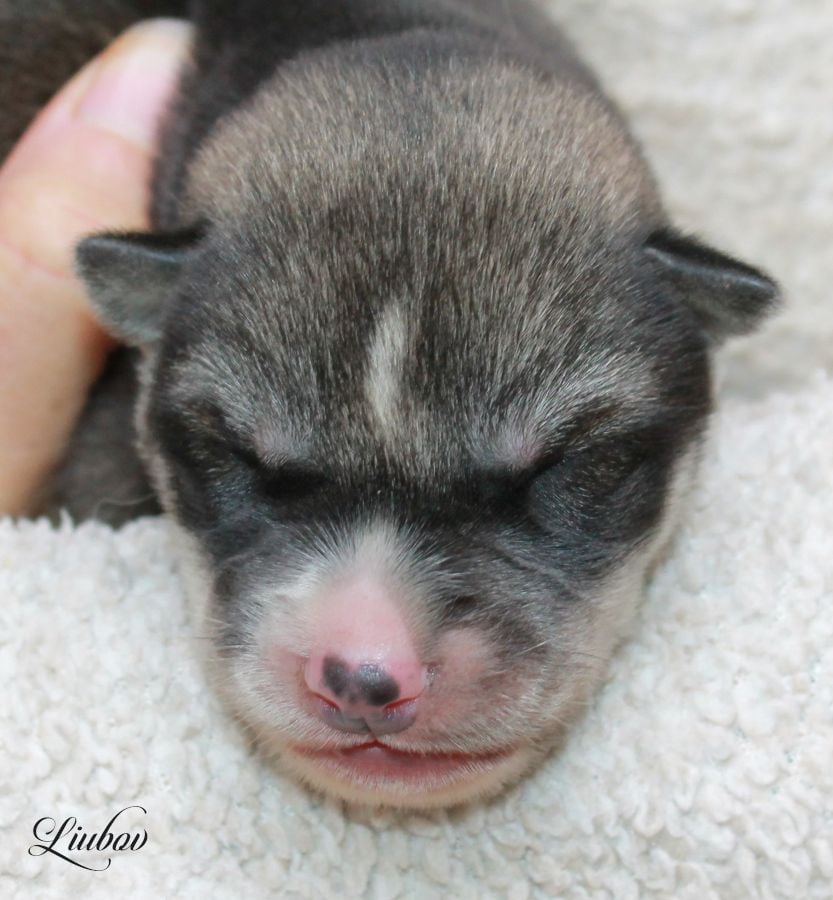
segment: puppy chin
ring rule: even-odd
[[[318,758],[290,745],[285,745],[277,751],[281,762],[289,773],[314,790],[331,797],[362,806],[416,811],[447,808],[492,798],[517,781],[543,757],[546,751],[525,745],[487,757],[464,762],[450,770],[445,766],[442,771],[432,773],[430,762],[420,766],[418,771],[403,778],[389,772],[372,771],[375,767],[368,767],[362,771],[347,763],[332,759],[333,753]]]

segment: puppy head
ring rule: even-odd
[[[265,136],[262,114],[253,121],[236,202],[204,200],[212,218],[200,233],[164,237],[98,236],[80,245],[80,266],[103,318],[115,333],[147,349],[140,420],[144,452],[166,507],[187,534],[201,576],[198,600],[221,664],[224,689],[241,716],[307,782],[349,800],[413,807],[446,805],[495,792],[545,753],[594,688],[640,594],[642,580],[673,520],[674,499],[688,482],[710,406],[709,343],[752,326],[774,299],[774,285],[760,273],[671,232],[658,214],[639,157],[601,109],[592,121],[573,111],[570,143],[516,135],[491,123],[448,124],[412,153],[393,152],[382,137],[364,148],[362,161],[321,156],[321,136],[298,154],[299,133],[282,159],[275,154],[289,127]],[[610,161],[588,167],[604,124]],[[222,171],[228,149],[208,151],[215,176]],[[388,136],[389,117],[379,115],[378,135]]]

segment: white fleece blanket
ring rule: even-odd
[[[455,812],[415,815],[355,811],[313,796],[256,758],[208,688],[198,660],[201,641],[189,625],[166,524],[147,519],[116,533],[102,526],[0,521],[0,897],[423,898],[524,897],[829,900],[833,895],[833,322],[829,273],[833,218],[833,63],[833,20],[827,0],[681,0],[661,6],[651,0],[560,0],[553,8],[632,116],[679,220],[728,249],[765,264],[785,285],[789,307],[762,334],[729,348],[722,363],[719,413],[689,516],[651,584],[632,638],[616,655],[605,685],[561,753],[496,802]],[[148,832],[141,849],[74,854],[97,872],[80,869],[51,854],[37,855],[36,821],[74,816],[85,832],[100,832],[112,815],[130,805],[112,831]]]

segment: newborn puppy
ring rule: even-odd
[[[78,247],[79,266],[102,322],[139,352],[138,446],[163,506],[180,528],[192,572],[191,593],[220,662],[222,688],[241,718],[306,783],[348,800],[413,808],[447,805],[495,793],[544,756],[598,683],[692,479],[711,404],[710,352],[720,339],[752,329],[777,299],[775,285],[761,273],[677,233],[666,219],[651,173],[617,112],[544,14],[522,2],[493,0],[248,0],[193,3],[198,38],[177,102],[166,122],[153,191],[153,234],[91,236]],[[98,432],[125,431],[112,420],[127,408],[103,388],[92,404],[61,478],[69,508],[107,498],[89,489]]]

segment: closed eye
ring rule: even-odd
[[[587,443],[579,441],[556,445],[545,451],[529,466],[521,470],[493,473],[485,478],[485,493],[487,498],[502,501],[520,501],[539,486],[562,493],[577,493],[586,497],[603,495],[613,492],[645,463],[655,458],[666,444],[666,438],[660,429],[647,427],[628,432],[614,433]]]
[[[256,451],[227,429],[223,429],[224,433],[223,445],[225,450],[247,473],[253,479],[255,489],[259,494],[271,500],[288,502],[305,498],[332,483],[330,478],[312,465],[293,460],[270,464],[263,460]]]
[[[515,501],[524,497],[538,478],[544,474],[557,468],[564,461],[565,453],[563,446],[557,446],[543,453],[529,466],[519,469],[512,469],[488,472],[482,480],[480,494],[485,501],[496,501],[502,503]]]
[[[251,444],[226,422],[220,410],[213,406],[203,406],[186,411],[172,410],[157,419],[160,436],[171,456],[180,459],[193,475],[203,475],[211,485],[221,482],[226,478],[244,479],[255,493],[271,501],[288,502],[304,498],[331,483],[331,478],[303,461],[288,460],[271,464],[263,460]]]
[[[285,463],[275,467],[266,467],[253,452],[236,450],[235,454],[249,469],[255,479],[257,492],[271,500],[283,502],[297,501],[313,495],[333,483],[328,476],[312,467],[297,463]]]
[[[583,446],[579,445],[567,449],[559,463],[558,482],[568,489],[572,486],[586,494],[602,495],[612,492],[645,464],[659,456],[667,445],[667,436],[660,428],[645,427],[636,430],[611,435]],[[552,472],[552,467],[546,467],[536,477],[546,477],[547,473]]]

